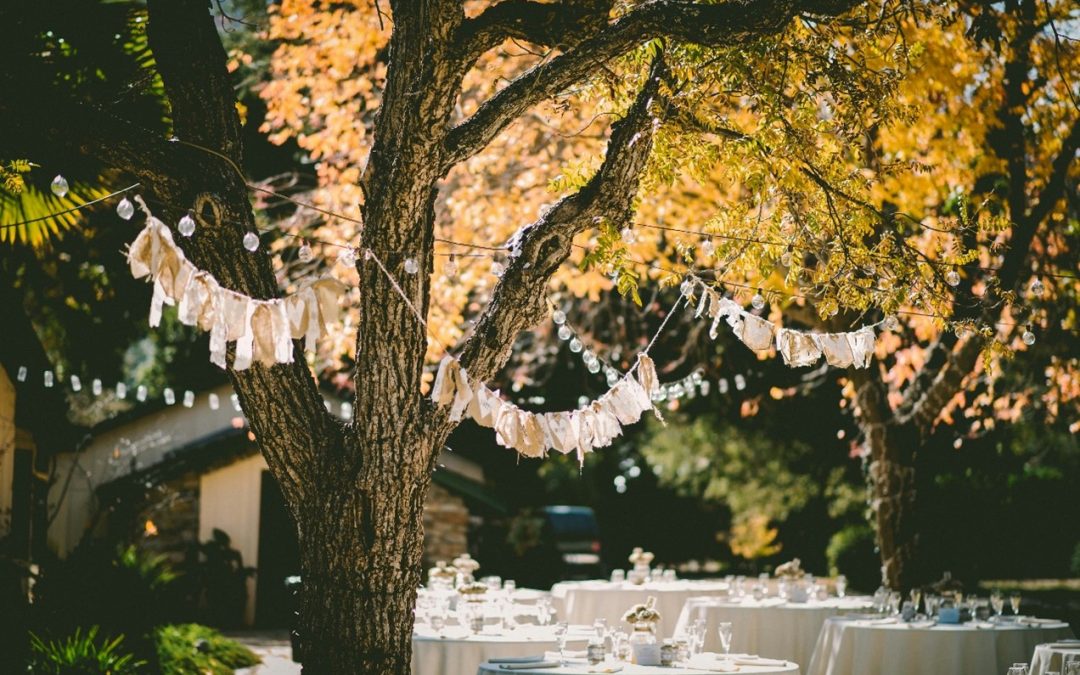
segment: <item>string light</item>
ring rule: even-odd
[[[310,263],[314,258],[314,252],[311,246],[305,241],[300,247],[297,254],[298,260],[302,263]]]
[[[631,227],[625,227],[620,230],[620,237],[622,242],[627,245],[631,245],[635,243],[637,239],[637,237],[634,231]]]
[[[1031,346],[1036,342],[1036,336],[1029,325],[1025,330],[1022,335],[1022,340],[1026,345]]]
[[[120,218],[124,220],[130,220],[133,216],[135,211],[132,203],[126,196],[117,204],[116,211]]]
[[[186,237],[191,237],[197,227],[194,219],[189,212],[183,216],[179,221],[177,225],[177,228],[180,234]]]
[[[259,238],[257,234],[253,232],[247,232],[244,236],[242,241],[244,248],[250,252],[255,252],[259,246]]]
[[[138,402],[145,402],[147,398],[148,394],[148,388],[144,385],[138,385],[136,392],[136,398]]]
[[[948,271],[945,276],[946,283],[951,286],[955,287],[959,285],[961,278],[957,270],[955,268]]]
[[[166,405],[174,405],[176,401],[174,389],[167,387],[163,391],[163,397]]]
[[[192,408],[194,404],[195,400],[195,393],[191,390],[185,390],[183,398],[183,406],[187,408]]]
[[[337,260],[342,265],[351,268],[356,266],[356,253],[354,249],[350,247],[346,247],[339,252]]]
[[[50,189],[55,196],[62,198],[68,194],[69,190],[69,186],[67,181],[63,176],[58,174],[52,181],[50,185]]]
[[[790,267],[792,260],[792,247],[789,243],[784,253],[780,256],[780,263],[785,267]]]
[[[1040,296],[1044,293],[1045,289],[1043,282],[1039,278],[1035,278],[1033,282],[1031,283],[1030,290],[1033,295]]]
[[[28,369],[24,366],[19,366],[17,373],[17,382],[25,382],[27,378],[28,374]]]
[[[569,343],[569,348],[572,352],[577,353],[581,352],[583,348],[583,343],[577,337],[573,337]]]
[[[404,265],[404,271],[408,274],[413,275],[417,274],[419,270],[419,266],[417,260],[414,258],[410,257],[405,260]]]
[[[69,381],[72,391],[77,392],[81,391],[82,388],[81,381],[78,375],[72,375]]]
[[[118,382],[115,388],[115,393],[118,399],[126,399],[127,393],[127,385],[123,382]]]
[[[505,266],[500,262],[496,260],[492,263],[491,268],[491,273],[496,277],[501,278],[505,272]]]
[[[701,246],[703,255],[708,258],[708,257],[712,257],[715,253],[716,248],[714,243],[713,243],[712,239],[706,238],[708,239],[703,240]]]
[[[694,286],[693,282],[688,278],[683,281],[680,285],[680,292],[683,297],[687,297],[691,296],[693,292]]]
[[[220,400],[218,394],[214,393],[210,393],[208,396],[208,404],[210,409],[215,411],[219,409],[220,405]]]
[[[46,388],[52,388],[54,385],[54,373],[50,370],[45,370],[43,377],[43,383]]]
[[[762,294],[760,287],[756,292],[751,299],[751,304],[754,309],[760,310],[764,308],[765,304],[765,299]]]
[[[101,379],[96,378],[91,381],[91,392],[96,396],[100,396],[103,391],[103,385]]]
[[[443,267],[444,274],[447,278],[452,279],[456,277],[459,271],[458,264],[454,254],[450,254],[449,258]]]

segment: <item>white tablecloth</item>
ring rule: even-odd
[[[727,583],[712,581],[687,581],[659,582],[637,585],[626,583],[615,584],[605,581],[586,581],[582,582],[563,582],[552,587],[552,595],[557,601],[561,619],[574,624],[591,624],[597,617],[606,619],[610,627],[629,630],[629,626],[622,622],[622,616],[633,605],[645,602],[650,595],[656,598],[656,607],[662,616],[658,631],[658,637],[669,637],[673,634],[676,623],[683,606],[688,599],[695,596],[719,595],[727,593]]]
[[[705,618],[706,626],[704,648],[709,651],[719,651],[721,647],[717,629],[720,622],[732,622],[733,628],[732,651],[755,654],[791,660],[805,668],[810,662],[822,626],[828,618],[853,611],[864,610],[871,605],[869,598],[835,598],[821,602],[790,603],[777,599],[757,601],[749,598],[740,603],[717,598],[696,597],[686,601],[674,631],[681,632],[695,619]]]
[[[480,664],[490,658],[531,656],[558,649],[553,627],[526,626],[502,635],[483,633],[473,636],[461,627],[449,627],[443,633],[444,637],[435,636],[426,626],[421,626],[413,633],[412,674],[417,675],[462,675],[476,673]],[[574,627],[567,649],[584,649],[587,644],[586,627]]]
[[[1007,624],[985,628],[976,628],[969,624],[917,627],[900,622],[886,623],[830,618],[823,627],[814,654],[806,671],[810,675],[952,675],[960,673],[976,675],[1003,675],[1013,662],[1026,662],[1038,644],[1072,637],[1067,624],[1046,624],[1035,627]]]
[[[1064,672],[1064,662],[1080,661],[1080,641],[1073,641],[1055,643],[1049,643],[1038,645],[1035,649],[1031,659],[1030,675],[1042,675],[1048,671]]]
[[[625,664],[609,660],[598,666],[590,667],[583,664],[571,663],[565,666],[552,668],[517,670],[501,669],[499,664],[483,663],[477,671],[478,675],[486,675],[515,673],[539,675],[586,675],[605,672],[617,672],[621,675],[714,675],[718,669],[686,668],[673,669],[666,667],[656,667]],[[755,675],[799,675],[799,667],[790,663],[784,666],[739,665],[736,673]],[[696,663],[718,663],[718,655],[702,654]]]

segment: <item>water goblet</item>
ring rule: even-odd
[[[1021,594],[1018,592],[1014,592],[1010,594],[1009,599],[1010,607],[1014,615],[1018,616],[1020,612],[1021,602]]]
[[[990,596],[990,603],[994,613],[995,618],[1000,618],[1002,615],[1004,610],[1005,600],[1003,593],[999,590],[993,590]]]
[[[625,570],[621,569],[614,569],[611,573],[610,581],[614,584],[622,584],[625,580]]]
[[[564,622],[559,622],[555,628],[555,634],[560,665],[566,665],[565,656],[565,651],[567,643],[568,623]]]
[[[846,594],[847,582],[846,576],[842,575],[837,575],[835,582],[837,597],[844,598]]]
[[[722,648],[725,656],[725,660],[730,660],[730,651],[733,632],[733,624],[730,622],[720,622],[718,626],[718,632]]]
[[[912,602],[915,612],[918,613],[920,602],[922,598],[922,593],[921,589],[917,588],[912,588],[909,593],[910,598]]]
[[[891,592],[888,594],[887,601],[888,611],[890,615],[900,614],[901,596],[899,592]]]
[[[502,586],[504,592],[509,596],[513,595],[516,590],[516,581],[512,579],[508,579],[503,581]]]

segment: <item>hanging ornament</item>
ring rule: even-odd
[[[79,392],[82,387],[80,378],[76,375],[72,375],[70,379],[70,384],[73,392]]]
[[[194,232],[196,224],[194,219],[189,212],[183,216],[179,221],[177,227],[180,234],[186,237],[191,237]]]
[[[754,296],[751,299],[751,304],[754,309],[760,310],[764,308],[765,304],[765,299],[762,294],[760,289],[758,289]]]
[[[690,377],[691,381],[694,385],[700,385],[704,380],[704,376],[701,370],[694,370]]]
[[[137,401],[141,402],[145,402],[147,398],[148,394],[148,388],[144,385],[138,385],[136,392],[136,397]]]
[[[501,278],[505,272],[505,268],[503,264],[498,261],[494,261],[491,266],[491,273],[496,277]]]
[[[314,258],[314,253],[312,247],[305,241],[300,247],[297,254],[298,260],[302,263],[310,263]]]
[[[632,228],[628,227],[624,227],[620,232],[620,237],[623,243],[627,245],[631,245],[635,243],[637,239],[636,235]]]
[[[176,401],[175,392],[170,388],[166,387],[163,392],[164,402],[165,400],[166,405],[174,405]]]
[[[570,328],[565,325],[561,325],[559,328],[557,333],[559,338],[563,340],[569,340],[572,336],[572,332]]]
[[[418,273],[419,269],[418,263],[415,258],[410,257],[405,260],[404,265],[404,269],[407,274],[414,275]]]
[[[681,283],[680,287],[680,291],[683,297],[688,297],[692,295],[694,289],[694,285],[690,279],[686,279]]]
[[[1045,292],[1045,287],[1041,279],[1037,278],[1031,283],[1030,290],[1033,295],[1041,295]]]
[[[575,337],[570,340],[569,345],[570,350],[575,353],[581,352],[584,346],[582,342],[577,338]]]
[[[596,356],[592,350],[585,349],[582,354],[583,361],[587,364],[595,360],[597,360]]]
[[[242,241],[244,248],[250,252],[254,252],[258,249],[260,240],[257,234],[253,232],[247,232],[244,236]]]
[[[134,214],[134,206],[131,201],[124,197],[118,204],[116,210],[117,214],[124,220],[130,220]]]
[[[127,393],[127,385],[123,382],[118,382],[115,388],[115,393],[118,399],[126,399]]]
[[[961,279],[960,275],[956,269],[952,269],[948,271],[945,277],[946,282],[951,286],[955,287],[955,286],[959,285]]]
[[[557,325],[563,325],[566,321],[566,313],[559,309],[557,309],[552,313],[552,318],[553,322]]]
[[[194,392],[190,390],[186,390],[184,393],[183,402],[183,406],[187,408],[192,408],[194,404],[195,396]]]
[[[1022,335],[1022,340],[1026,345],[1030,346],[1034,344],[1036,340],[1036,336],[1032,331],[1029,325],[1025,330]]]
[[[355,267],[356,263],[356,254],[354,249],[350,247],[345,247],[340,252],[337,259],[339,263],[347,267]]]
[[[703,255],[707,257],[712,257],[715,253],[715,245],[711,238],[707,238],[703,240],[701,247]]]
[[[68,194],[69,190],[69,185],[65,178],[61,175],[57,175],[52,181],[50,185],[50,189],[55,196],[62,198]]]
[[[448,259],[443,268],[444,275],[448,278],[453,278],[457,276],[459,270],[455,255],[451,254]]]
[[[899,321],[895,315],[890,315],[885,318],[883,325],[886,330],[893,331],[897,330],[899,326]]]
[[[47,388],[52,388],[54,384],[54,373],[50,370],[45,370],[43,377],[44,386]]]
[[[606,380],[609,387],[614,387],[618,383],[619,379],[618,373],[613,370],[609,369],[606,374]]]
[[[599,372],[601,367],[598,361],[594,361],[589,362],[586,366],[589,372],[595,374]]]
[[[91,390],[94,396],[100,396],[103,391],[103,384],[101,380],[97,378],[94,378],[91,383]]]
[[[789,244],[786,249],[780,258],[780,262],[782,266],[786,267],[790,267],[792,260],[792,248]]]

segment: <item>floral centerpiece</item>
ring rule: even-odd
[[[448,590],[453,588],[458,572],[455,567],[448,565],[446,561],[437,561],[435,566],[428,570],[428,588],[434,590],[444,589]]]
[[[777,578],[794,579],[801,579],[807,574],[801,567],[801,561],[798,557],[794,559],[786,563],[781,564],[775,569],[774,574]]]
[[[487,585],[479,582],[473,582],[461,585],[457,588],[457,592],[461,595],[463,599],[469,602],[480,602],[484,601],[486,593],[488,589]]]
[[[791,602],[800,603],[808,602],[809,596],[808,584],[804,579],[808,576],[801,566],[801,561],[798,557],[788,562],[781,564],[775,569],[774,574],[780,581],[779,586],[779,593],[781,597]]]
[[[624,613],[622,620],[633,625],[633,631],[629,639],[633,662],[645,665],[659,665],[659,653],[653,654],[656,649],[656,625],[661,619],[661,615],[655,608],[656,597],[649,596],[645,603],[634,605]]]
[[[634,566],[627,578],[630,582],[638,585],[643,584],[648,580],[651,563],[655,556],[650,552],[645,551],[640,547],[635,547],[627,560]]]
[[[452,561],[458,575],[458,586],[474,583],[474,573],[480,566],[479,562],[474,559],[467,553],[463,553]]]

